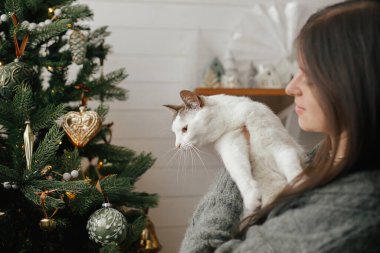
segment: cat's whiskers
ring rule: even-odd
[[[206,172],[208,172],[207,168],[204,163],[202,158],[199,153],[200,150],[194,146],[192,146],[192,149],[199,159],[202,164],[202,166]]]
[[[178,153],[181,152],[176,148],[175,147],[171,149],[164,154],[163,157],[170,155],[168,154],[174,152],[171,157],[166,163],[165,166],[168,166],[170,169],[170,164],[173,160],[174,158],[178,157]]]
[[[190,153],[193,160],[191,161],[195,161],[193,153],[194,155],[194,152],[202,164],[202,167],[206,170],[204,171],[208,172],[206,167],[204,163],[202,158],[199,153],[203,153],[207,154],[207,153],[202,151],[190,143],[185,143],[181,146],[181,150],[183,148],[185,150],[189,150]],[[195,166],[195,162],[193,163],[192,164],[192,171],[193,171]]]

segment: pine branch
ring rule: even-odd
[[[7,12],[11,13],[15,13],[18,19],[23,20],[23,13],[22,4],[22,0],[6,0],[5,4],[5,8]]]
[[[121,253],[120,249],[117,243],[115,242],[111,242],[113,243],[109,243],[104,246],[100,249],[100,253]]]
[[[101,185],[103,191],[107,193],[110,196],[114,194],[118,194],[120,192],[128,192],[132,190],[134,188],[131,184],[129,179],[125,178],[118,178],[117,175],[111,175],[99,181]]]
[[[123,242],[123,246],[127,246],[128,249],[136,240],[138,240],[141,234],[141,233],[146,226],[147,222],[146,216],[142,213],[141,212],[140,216],[135,219],[130,223],[128,225],[128,230],[126,238],[128,238],[124,241]],[[129,221],[132,220],[128,217],[128,213],[127,216],[127,220]]]
[[[13,112],[11,103],[8,101],[2,101],[0,104],[0,125],[1,125],[6,129],[14,129],[14,121],[12,115]]]
[[[90,76],[94,74],[98,71],[98,67],[96,63],[88,60],[85,60],[82,68],[79,72],[77,76],[76,80],[74,83],[74,85],[82,83],[87,83]]]
[[[59,147],[60,143],[61,140],[64,135],[64,132],[60,130],[59,126],[57,125],[53,125],[53,126],[46,135],[44,139],[40,144],[35,153],[33,157],[32,166],[35,171],[40,169],[55,159],[55,154]]]
[[[69,26],[67,26],[73,22],[69,19],[62,19],[45,26],[40,29],[36,29],[31,32],[30,33],[30,39],[31,48],[33,49],[37,47],[39,45],[45,42],[51,38],[58,35],[62,34],[67,31]]]
[[[106,117],[107,113],[108,115],[109,110],[109,106],[102,103],[97,107],[96,111],[100,117],[103,123],[104,121],[105,123]]]
[[[111,33],[107,31],[108,27],[109,26],[104,26],[95,30],[89,34],[88,39],[88,43],[89,45],[98,46],[104,43],[106,36],[107,38],[110,34]]]
[[[128,75],[123,67],[122,69],[116,70],[104,76],[91,82],[91,95],[94,97],[98,97],[102,101],[109,100],[107,101],[112,101],[112,99],[116,99],[122,101],[127,99],[126,90],[122,88],[116,87],[119,83],[123,81]]]
[[[61,104],[57,105],[55,105],[50,104],[45,107],[41,108],[34,112],[31,118],[32,126],[33,130],[36,132],[44,128],[49,128],[55,124],[55,120],[56,120],[60,117],[66,112],[65,105]]]
[[[135,152],[127,148],[123,147],[116,146],[111,144],[89,144],[83,149],[79,151],[81,151],[81,155],[88,157],[94,157],[107,158],[107,160],[112,161],[118,161],[123,162],[127,164],[135,158],[133,157],[137,154]]]
[[[70,206],[73,212],[79,214],[79,215],[83,215],[87,213],[91,210],[98,206],[100,206],[103,202],[103,198],[101,194],[96,190],[94,186],[92,186],[86,190],[82,191],[78,194],[77,195],[75,199],[70,202]]]
[[[23,125],[26,120],[28,120],[30,112],[33,106],[33,93],[30,86],[23,84],[25,85],[18,86],[16,90],[16,93],[13,99],[11,106],[13,112],[12,113],[13,116],[16,124]]]
[[[62,17],[75,21],[80,19],[83,20],[90,19],[93,17],[93,13],[92,12],[88,7],[89,6],[84,5],[76,4],[78,5],[64,6],[62,9],[63,14]]]
[[[79,152],[77,148],[76,148],[72,151],[70,151],[64,150],[64,155],[62,155],[61,160],[62,171],[71,171],[71,170],[79,168],[80,164],[80,157]]]
[[[158,195],[156,194],[151,194],[140,192],[111,192],[113,193],[109,194],[109,198],[111,202],[118,203],[122,203],[130,207],[140,208],[144,209],[150,207],[148,208],[156,207],[158,203]]]
[[[145,154],[146,153],[142,153],[134,159],[128,167],[123,170],[119,176],[122,177],[127,177],[133,179],[133,182],[137,181],[139,177],[145,173],[148,169],[152,167],[155,161],[155,159],[153,158],[151,153]]]
[[[0,182],[9,181],[16,181],[16,182],[20,180],[20,176],[18,172],[15,170],[9,168],[9,167],[2,165],[0,165]]]
[[[31,10],[36,11],[40,6],[43,2],[43,0],[24,0],[24,3],[27,8]]]
[[[33,186],[28,185],[23,187],[22,186],[21,190],[26,198],[33,202],[35,205],[40,206],[41,204],[41,200],[39,195],[37,194],[42,192],[41,190]],[[66,206],[63,200],[54,198],[49,196],[47,196],[45,200],[45,206],[47,210],[56,209],[54,208],[62,209]]]
[[[90,186],[83,181],[81,180],[64,182],[60,181],[50,180],[34,180],[30,182],[30,186],[31,185],[39,189],[45,190],[54,189],[58,191],[67,192],[73,192],[78,193],[89,188]]]

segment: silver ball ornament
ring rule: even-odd
[[[125,240],[127,233],[127,221],[123,214],[111,207],[111,203],[103,203],[102,208],[94,212],[90,217],[87,224],[87,228],[90,239],[94,241],[103,245],[112,242],[120,243]]]
[[[70,172],[72,178],[77,178],[79,176],[79,172],[76,170],[72,170],[71,173]]]
[[[12,187],[10,182],[4,182],[3,185],[4,188],[7,189],[11,189],[11,187]]]
[[[63,180],[68,181],[71,179],[71,174],[67,172],[65,173],[64,173],[62,177],[63,177]]]
[[[37,24],[35,23],[30,23],[29,26],[29,30],[31,31],[36,29],[37,28]]]
[[[8,19],[8,15],[4,14],[3,13],[0,17],[0,20],[4,22],[6,22]]]
[[[54,15],[57,17],[61,16],[62,12],[61,9],[55,9],[54,11]]]

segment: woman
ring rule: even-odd
[[[380,168],[376,161],[379,139],[377,133],[379,117],[380,55],[380,2],[365,0],[344,2],[326,8],[311,16],[302,29],[296,41],[298,52],[299,72],[289,84],[286,89],[287,94],[294,96],[299,125],[303,130],[324,133],[326,138],[310,153],[308,167],[287,187],[282,191],[272,204],[263,208],[259,213],[253,214],[241,223],[242,199],[234,183],[225,171],[218,177],[215,183],[199,204],[181,246],[181,252],[254,252],[258,253],[275,252],[380,252]]]

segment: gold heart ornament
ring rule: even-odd
[[[101,129],[102,123],[99,115],[94,111],[86,111],[86,108],[83,106],[80,107],[80,112],[71,111],[64,115],[63,120],[62,126],[65,131],[74,145],[78,147],[84,147]]]

